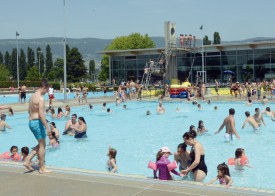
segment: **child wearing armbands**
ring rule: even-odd
[[[20,155],[18,153],[18,147],[16,146],[12,146],[10,150],[10,152],[6,152],[0,155],[0,159],[9,159],[15,161],[20,161],[21,159]],[[11,152],[11,156],[10,154]]]
[[[172,180],[172,176],[171,176],[170,172],[175,173],[173,174],[180,176],[184,176],[176,171],[175,172],[175,168],[177,168],[177,166],[176,162],[172,162],[172,164],[168,158],[172,154],[169,148],[167,147],[162,147],[158,153],[157,152],[156,161],[156,167],[154,171],[154,178],[157,178],[157,169],[159,174],[158,178],[161,180]]]
[[[235,152],[235,158],[229,158],[228,161],[228,165],[235,165],[235,168],[238,170],[243,170],[244,165],[245,166],[248,167],[252,167],[249,164],[249,162],[247,156],[245,154],[245,150],[242,148],[237,148]]]
[[[217,169],[218,175],[209,182],[208,181],[207,185],[213,184],[215,181],[219,180],[219,182],[221,185],[225,185],[226,188],[227,186],[227,188],[231,186],[233,182],[233,180],[230,176],[230,174],[228,166],[224,163],[217,165]]]

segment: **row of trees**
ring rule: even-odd
[[[20,81],[24,80],[29,81],[36,81],[42,78],[47,78],[52,81],[62,80],[64,76],[63,68],[64,66],[64,59],[58,58],[53,62],[52,54],[50,45],[46,45],[46,58],[40,47],[37,48],[35,52],[32,48],[28,47],[26,56],[25,51],[21,48],[19,53],[19,57],[18,61],[19,65],[19,77]],[[67,44],[66,48],[67,56],[67,77],[68,81],[74,82],[79,81],[83,78],[91,78],[92,75],[95,74],[95,64],[94,59],[90,61],[88,69],[84,64],[83,58],[81,54],[76,47],[71,49]],[[0,81],[13,80],[17,80],[17,49],[13,47],[12,52],[6,51],[3,55],[0,50]]]
[[[221,43],[221,39],[219,33],[218,32],[214,32],[213,39],[214,37],[213,42],[213,44],[220,44]],[[207,35],[205,35],[205,37],[203,39],[203,45],[211,45],[212,41],[211,43],[211,39],[210,41]]]

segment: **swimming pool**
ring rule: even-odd
[[[88,106],[72,107],[72,114],[76,113],[80,116],[84,116],[88,126],[88,139],[83,141],[78,141],[69,136],[61,136],[61,148],[53,150],[48,147],[46,155],[46,164],[61,167],[89,169],[99,171],[106,171],[107,152],[109,144],[118,150],[117,158],[117,162],[119,169],[119,173],[128,174],[144,175],[150,177],[154,176],[152,170],[147,168],[148,161],[154,161],[157,151],[163,146],[168,146],[174,153],[178,144],[183,142],[182,137],[183,133],[186,132],[191,124],[197,126],[198,120],[203,120],[206,128],[210,131],[207,135],[198,136],[198,140],[204,145],[206,153],[206,163],[208,167],[208,174],[204,182],[207,182],[217,175],[216,166],[223,162],[227,162],[227,159],[234,156],[235,149],[240,147],[244,148],[253,168],[247,168],[243,171],[236,171],[233,166],[229,168],[234,181],[233,186],[254,187],[258,188],[275,189],[275,178],[272,161],[275,157],[275,152],[273,151],[275,138],[274,124],[269,118],[265,117],[267,125],[258,133],[254,133],[251,127],[247,125],[245,129],[241,129],[245,117],[244,112],[249,110],[252,115],[256,106],[262,110],[266,107],[259,104],[255,104],[250,107],[246,107],[244,103],[214,102],[209,105],[204,102],[201,103],[204,110],[198,111],[196,106],[189,103],[181,102],[164,102],[167,112],[161,116],[155,113],[158,102],[127,102],[127,110],[123,110],[122,105],[106,104],[115,112],[112,114],[107,114],[101,111],[101,105],[96,105],[93,111],[88,110]],[[35,146],[37,142],[28,127],[27,113],[19,113],[14,116],[7,118],[7,122],[14,128],[0,134],[0,153],[5,152],[13,145],[18,145],[19,149],[23,146]],[[232,107],[236,110],[235,118],[236,122],[236,127],[242,140],[231,143],[225,143],[223,138],[225,130],[214,136],[214,132],[218,130],[223,120],[228,114],[228,109]],[[63,132],[64,126],[67,119],[53,120],[56,124],[58,129]],[[153,115],[146,116],[145,113],[149,109]],[[178,113],[175,112],[177,105],[182,110]],[[213,107],[218,105],[218,110],[214,112]],[[274,104],[269,104],[270,108],[274,108]],[[173,156],[169,156],[171,161]],[[47,119],[51,120],[48,115]]]
[[[17,103],[18,103],[18,94],[11,94],[7,95],[0,95],[0,104]],[[88,93],[87,97],[89,98],[96,97],[100,97],[104,96],[104,93],[102,92],[88,92]],[[63,100],[64,98],[64,94],[62,93],[55,93],[55,99],[58,100]],[[75,93],[72,92],[67,94],[67,99],[75,99]],[[33,93],[27,93],[26,96],[26,101],[28,101],[30,97]],[[114,92],[108,92],[107,91],[106,96],[113,96],[114,94]],[[49,98],[48,96],[44,96],[45,101],[46,100],[49,100]]]

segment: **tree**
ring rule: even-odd
[[[27,65],[27,70],[28,70],[32,67],[34,66],[35,62],[35,55],[33,50],[31,49],[33,48],[28,47],[27,50],[27,60],[28,58]]]
[[[214,32],[214,40],[213,44],[220,44],[221,40],[220,36],[218,32]]]
[[[19,62],[20,67],[19,65],[19,79],[21,80],[25,80],[25,79],[27,75],[27,69],[26,60],[26,56],[24,51],[21,47],[20,51]]]
[[[211,41],[209,40],[207,35],[205,35],[205,37],[203,39],[203,45],[211,45]]]
[[[10,75],[9,71],[6,66],[0,63],[0,81],[7,81],[8,80]]]
[[[63,79],[64,75],[64,69],[63,71],[64,64],[64,60],[59,58],[58,57],[54,63],[53,69],[48,73],[48,79],[51,80],[56,80],[58,81]]]
[[[27,75],[25,79],[25,80],[30,81],[36,81],[41,80],[41,76],[40,76],[38,67],[36,66],[31,67],[27,72]]]
[[[133,33],[128,36],[121,36],[114,39],[111,44],[106,47],[106,50],[120,50],[137,49],[154,48],[155,46],[155,44],[153,40],[146,34],[143,36],[139,33]],[[108,78],[109,72],[109,59],[107,55],[103,55],[101,63],[101,71],[99,74],[99,80],[104,81]]]
[[[8,68],[11,74],[14,79],[17,79],[17,49],[15,48],[13,48],[10,58],[10,66]],[[20,66],[20,62],[18,62],[19,64],[19,68]]]
[[[6,51],[4,57],[4,64],[6,67],[10,72],[11,74],[11,59],[10,55],[8,51]]]
[[[83,78],[86,78],[87,76],[87,69],[85,65],[84,66],[84,61],[82,56],[76,47],[75,47],[71,49],[68,55],[67,64],[67,71],[68,81],[70,81],[74,82],[79,81]]]
[[[4,62],[4,57],[1,51],[0,52],[0,64],[3,64]]]
[[[94,60],[90,60],[89,65],[89,77],[92,78],[92,75],[96,74],[95,73],[95,61]]]
[[[48,44],[46,47],[46,75],[48,74],[53,67],[53,63],[52,56],[51,48]]]

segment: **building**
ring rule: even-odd
[[[206,83],[213,83],[214,79],[217,79],[222,82],[225,82],[229,79],[228,70],[233,72],[232,76],[234,81],[242,82],[248,80],[261,80],[265,79],[269,80],[275,77],[275,41],[267,41],[263,42],[241,43],[228,44],[210,45],[203,45],[204,55],[204,63],[206,74]],[[104,51],[103,54],[109,55],[110,65],[109,78],[111,79],[115,78],[116,81],[127,80],[141,80],[143,76],[145,65],[151,60],[158,62],[165,50],[165,48],[153,48],[151,49],[144,49],[112,51]],[[198,47],[192,50],[176,47],[171,49],[170,62],[168,65],[167,69],[171,69],[167,78],[169,80],[173,78],[184,81],[188,78],[190,82],[195,83],[199,72],[202,71],[202,48]],[[151,79],[152,82],[163,79],[163,77],[159,75],[153,75]]]

